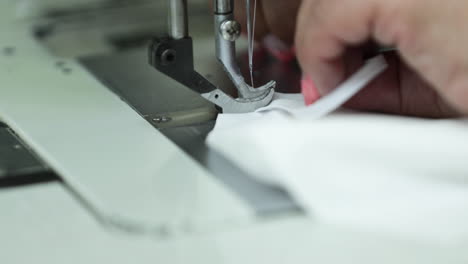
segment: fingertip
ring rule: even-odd
[[[338,86],[346,77],[346,66],[344,63],[342,58],[331,61],[322,61],[311,64],[308,71],[304,71],[305,75],[310,77],[314,84],[316,89],[320,96],[324,96],[328,94]]]
[[[304,94],[305,103],[306,105],[310,105],[314,103],[319,99],[320,99],[320,94],[312,79],[311,78],[307,76],[303,76],[302,80],[301,81],[301,89],[303,96]]]
[[[304,74],[312,79],[320,95],[326,95],[338,85],[345,78],[346,72],[346,67],[344,59],[345,48],[335,39],[331,38],[315,37],[315,34],[310,33],[305,37],[298,37],[295,48],[300,65]]]

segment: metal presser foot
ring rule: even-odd
[[[219,107],[225,113],[241,113],[252,112],[260,108],[268,105],[273,99],[276,82],[272,81],[258,88],[254,88],[247,84],[242,76],[236,61],[236,55],[235,42],[241,34],[241,25],[233,19],[233,0],[214,0],[215,33],[216,45],[216,56],[222,65],[238,91],[239,98],[233,98],[215,86],[194,70],[193,45],[192,40],[188,35],[187,0],[169,0],[170,7],[169,32],[169,37],[155,38],[149,48],[149,62],[154,68],[196,92]]]

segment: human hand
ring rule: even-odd
[[[390,66],[389,70],[345,105],[356,109],[435,118],[457,116],[461,114],[468,114],[468,53],[465,49],[468,45],[468,32],[465,28],[468,23],[468,2],[460,0],[398,0],[394,1],[378,0],[304,0],[298,18],[296,40],[296,51],[303,70],[314,82],[321,95],[325,95],[356,70],[363,62],[364,48],[360,45],[372,39],[383,45],[396,46],[399,53],[387,56]]]

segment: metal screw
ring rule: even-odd
[[[221,34],[225,40],[230,41],[236,41],[239,37],[241,34],[241,24],[234,20],[227,20],[221,24],[220,29]]]
[[[16,144],[12,147],[16,150],[18,150],[22,148],[21,145],[17,144]]]
[[[175,63],[176,59],[176,54],[177,54],[175,50],[171,49],[168,49],[161,53],[161,59],[162,65],[166,66]]]
[[[167,123],[173,120],[172,119],[171,117],[163,116],[157,116],[159,117],[152,118],[152,121],[155,123]]]

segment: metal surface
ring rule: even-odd
[[[230,41],[236,41],[239,37],[241,33],[241,24],[236,21],[232,20],[228,20],[228,21],[223,22],[220,27],[221,33],[224,39]]]
[[[65,74],[55,66],[56,58],[49,53],[29,34],[29,27],[18,25],[12,30],[9,24],[9,31],[2,27],[4,33],[0,38],[0,42],[14,39],[17,52],[13,57],[0,60],[0,68],[9,70],[0,70],[0,79],[9,84],[0,86],[0,118],[7,124],[55,171],[61,176],[66,184],[95,214],[98,220],[107,227],[126,233],[148,236],[152,236],[168,225],[172,228],[188,225],[196,232],[208,227],[219,225],[226,227],[225,219],[246,223],[255,220],[255,210],[218,181],[205,169],[159,132],[117,96],[99,82],[80,65],[72,60],[66,62],[73,72]]]
[[[232,7],[233,1],[223,1],[215,2],[215,32],[216,54],[218,59],[238,91],[238,98],[234,98],[212,83],[194,69],[194,60],[192,39],[188,35],[188,31],[187,2],[182,0],[171,0],[170,5],[169,19],[170,21],[169,37],[157,37],[153,39],[148,49],[149,64],[159,71],[177,81],[192,90],[200,94],[206,99],[219,107],[222,112],[229,113],[241,113],[250,112],[267,105],[271,102],[276,84],[273,80],[265,85],[256,89],[248,85],[242,76],[236,61],[236,53],[235,40],[240,36],[240,24],[234,20]],[[220,15],[218,11],[223,11]]]
[[[214,12],[217,14],[224,14],[233,12],[234,8],[234,1],[230,0],[213,0],[214,2]]]
[[[204,142],[206,135],[210,132],[214,125],[213,107],[202,99],[198,95],[148,67],[144,60],[145,52],[141,50],[130,50],[119,54],[91,57],[82,60],[83,65],[109,88],[115,92],[138,112],[146,115],[150,113],[155,117],[147,120],[156,127],[160,128],[163,133],[202,165],[252,206],[259,216],[279,214],[299,210],[295,202],[291,197],[282,191],[264,185],[253,180],[247,173],[241,170],[217,153],[207,148]],[[229,79],[223,76],[223,71],[218,67],[215,59],[210,55],[213,48],[213,44],[208,37],[201,37],[196,40],[195,46],[198,68],[205,76],[209,76],[212,81],[225,86],[231,85]]]
[[[217,112],[213,106],[196,93],[171,80],[147,65],[145,47],[142,45],[115,53],[82,57],[80,61],[88,71],[101,81],[105,86],[113,91],[155,127],[162,129],[163,133],[182,148],[201,164],[249,203],[258,215],[269,215],[298,210],[293,200],[285,193],[260,184],[252,180],[246,172],[241,171],[220,155],[209,150],[204,144],[204,138],[211,129]],[[211,82],[224,89],[226,93],[234,95],[236,90],[213,54],[215,47],[212,37],[212,30],[213,26],[209,10],[202,16],[191,13],[191,21],[194,22],[191,28],[194,36],[194,60],[197,71]],[[272,75],[276,77],[281,85],[277,89],[296,91],[300,77],[297,70],[263,56],[263,59],[259,59],[257,65],[261,74],[256,76],[260,80],[269,80]],[[243,54],[239,59],[243,70],[247,69]],[[55,38],[52,33],[49,38]],[[70,67],[65,62],[63,66]],[[68,41],[63,44],[68,46]]]
[[[169,35],[174,39],[178,40],[188,36],[189,29],[188,28],[188,11],[187,0],[169,0]]]
[[[280,214],[285,211],[298,210],[293,200],[283,192],[269,188],[250,179],[247,173],[241,171],[216,153],[212,152],[204,146],[204,138],[211,129],[200,129],[200,127],[210,127],[210,122],[216,118],[216,111],[213,106],[197,94],[174,82],[148,67],[144,47],[140,45],[136,47],[132,44],[119,46],[128,49],[115,53],[105,52],[99,55],[87,56],[81,59],[82,64],[107,87],[111,89],[153,125],[158,128],[162,128],[164,133],[206,168],[249,203],[258,215]],[[198,71],[211,82],[221,87],[229,94],[235,94],[235,89],[216,60],[213,55],[214,45],[212,37],[212,22],[209,10],[204,18],[199,17],[198,13],[192,14],[191,21],[195,23],[192,28],[195,37],[195,65]],[[60,34],[71,35],[75,33],[78,39],[83,29],[91,28],[90,21],[81,19],[78,14],[71,14],[72,18],[60,17],[57,23],[52,24],[67,27],[60,30],[51,32],[46,38],[60,40]],[[57,72],[55,78],[59,79],[64,78],[62,86],[75,85],[69,78],[80,72],[73,63],[68,60],[54,57],[50,65]],[[83,54],[79,49],[82,45],[71,46],[68,40],[61,43],[57,42],[53,45],[61,51],[63,45],[77,50],[70,54]],[[5,48],[8,52],[14,48],[15,54],[7,56],[13,59],[17,54],[21,55],[25,49],[20,46],[15,47],[11,44]],[[126,16],[122,13],[112,21],[103,9],[100,18],[110,19],[114,25]],[[126,37],[132,35],[125,32],[122,36],[116,35],[111,40],[119,39],[127,43]],[[92,49],[93,53],[99,53],[99,49]],[[84,26],[77,23],[83,20]],[[187,135],[196,133],[197,137]],[[109,10],[112,15],[116,10]],[[139,17],[136,13],[131,17]],[[137,42],[144,43],[144,39]],[[67,24],[72,21],[72,26]],[[81,90],[77,89],[74,94]]]
[[[224,113],[247,113],[252,112],[258,109],[267,105],[272,101],[274,94],[274,89],[271,89],[253,99],[244,99],[242,98],[234,99],[220,90],[218,89],[211,92],[202,94],[202,96],[211,102],[215,103],[222,107]],[[274,83],[272,86],[274,87]]]
[[[27,147],[6,125],[0,123],[0,188],[5,187],[9,187],[44,182],[58,179],[55,174],[48,169]]]
[[[224,39],[221,29],[222,26],[225,21],[232,21],[234,18],[232,13],[220,15],[215,14],[215,32],[216,56],[222,65],[239,92],[239,97],[246,100],[253,99],[253,101],[258,101],[258,98],[265,98],[258,103],[265,107],[272,101],[267,95],[276,87],[276,82],[272,81],[256,89],[248,85],[242,75],[237,62],[236,50],[236,46],[235,42]]]
[[[257,89],[247,86],[240,75],[240,71],[237,67],[237,72],[238,76],[233,77],[238,81],[234,82],[236,86],[242,83],[243,89],[239,90],[240,97],[235,99],[214,85],[208,80],[194,69],[194,59],[192,38],[188,37],[180,39],[175,39],[165,37],[154,39],[149,46],[149,64],[157,70],[190,89],[200,94],[206,99],[216,105],[225,113],[244,113],[253,111],[269,104],[273,97],[276,83],[272,81],[265,86]],[[234,59],[227,58],[234,64]],[[236,56],[234,52],[228,56]]]

